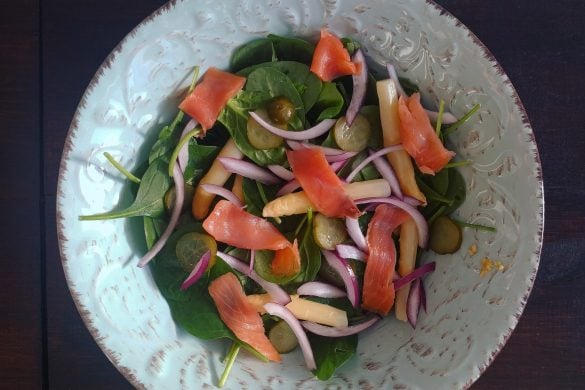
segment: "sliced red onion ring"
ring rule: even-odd
[[[274,174],[283,180],[288,181],[293,180],[294,178],[294,174],[289,170],[279,165],[274,164],[272,165],[268,165],[267,168]]]
[[[303,327],[312,333],[326,337],[342,337],[351,335],[359,333],[370,327],[381,319],[377,316],[373,316],[365,321],[359,324],[350,326],[343,328],[337,328],[323,325],[308,321],[302,321],[301,324]]]
[[[368,253],[369,251],[367,245],[366,239],[362,232],[360,228],[359,223],[357,218],[349,218],[348,216],[345,220],[347,230],[350,237],[361,251]]]
[[[302,327],[299,321],[290,310],[283,306],[273,303],[266,303],[264,308],[268,314],[279,317],[287,323],[295,335],[301,348],[307,368],[310,370],[316,369],[316,365],[312,349],[307,336]]]
[[[341,258],[334,252],[326,250],[322,250],[323,255],[330,266],[339,274],[343,281],[346,289],[348,299],[354,308],[358,308],[360,299],[359,286],[354,271],[346,260]]]
[[[399,183],[394,171],[391,166],[388,162],[384,157],[379,157],[373,160],[374,165],[378,171],[382,176],[389,184],[391,188],[391,193],[400,199],[404,198],[403,197],[402,190]]]
[[[387,69],[389,77],[393,80],[396,86],[398,94],[403,97],[407,97],[408,96],[405,92],[400,83],[395,67],[391,64],[387,64]],[[451,124],[457,122],[458,119],[452,114],[448,112],[444,112],[442,118],[442,124]],[[426,109],[425,110],[431,121],[436,122],[438,118],[438,112]]]
[[[260,277],[255,271],[249,269],[249,265],[230,255],[218,251],[216,255],[233,268],[238,271],[249,277],[262,287],[271,297],[273,301],[283,305],[285,305],[291,302],[291,298],[281,287],[274,283],[269,282]]]
[[[218,157],[218,159],[223,166],[228,172],[235,173],[253,180],[255,180],[268,185],[280,183],[280,179],[267,170],[260,167],[252,163],[235,158],[227,157]]]
[[[358,260],[365,261],[367,257],[366,253],[365,253],[355,246],[343,244],[336,245],[336,250],[339,256],[345,259],[353,259]]]
[[[299,295],[303,295],[314,296],[324,298],[339,298],[347,296],[346,292],[345,292],[337,287],[326,283],[313,281],[314,282],[308,282],[302,285],[296,290]]]
[[[340,162],[344,162],[353,157],[358,153],[354,152],[343,152],[342,154],[325,156],[325,159],[330,163]]]
[[[301,142],[289,140],[287,143],[291,148],[293,150],[298,150],[304,148],[314,149],[318,149],[322,151],[327,161],[331,163],[335,162],[344,161],[356,155],[356,152],[350,152],[339,149],[331,148],[313,144],[306,142]]]
[[[295,179],[293,179],[280,188],[276,194],[277,198],[278,196],[282,196],[293,192],[297,189],[301,187],[299,182]]]
[[[226,199],[234,204],[239,207],[243,207],[243,204],[237,196],[231,191],[221,186],[216,185],[212,184],[201,184],[201,188],[207,192],[213,194],[218,195]]]
[[[392,205],[397,207],[403,210],[409,214],[413,219],[417,227],[419,243],[419,246],[425,249],[428,241],[428,226],[426,221],[424,217],[416,208],[401,200],[393,197],[388,197],[386,198],[369,198],[357,200],[355,202],[356,205],[360,204],[375,203],[383,203]]]
[[[376,152],[371,154],[360,163],[346,178],[346,182],[351,182],[356,175],[371,162],[377,158],[385,155],[392,152],[404,149],[402,145],[398,144],[399,145],[395,145],[388,147],[384,148]]]
[[[391,63],[387,63],[387,71],[390,78],[394,81],[398,94],[403,97],[408,97],[401,85],[395,68]]]
[[[420,292],[421,280],[417,279],[412,283],[407,302],[407,317],[410,324],[414,329],[416,327],[417,319],[421,304],[421,296]]]
[[[336,173],[346,164],[347,160],[342,160],[344,161],[337,161],[330,164],[332,170]]]
[[[211,254],[210,251],[206,251],[201,258],[197,263],[190,274],[182,284],[180,289],[184,291],[197,282],[201,277],[204,273],[208,266],[211,258]]]
[[[181,170],[184,173],[188,163],[189,155],[189,151],[188,147],[189,143],[188,141],[181,149],[178,154],[178,163]],[[181,139],[188,133],[194,129],[198,124],[197,120],[191,119],[187,124],[181,134],[180,139]]]
[[[442,124],[451,124],[456,123],[458,119],[452,114],[449,112],[443,112],[442,119]],[[426,112],[429,117],[430,120],[436,123],[438,119],[438,112],[425,109]]]
[[[255,253],[256,251],[253,249],[251,249],[250,252],[250,257],[249,270],[249,274],[250,274],[254,271]]]
[[[318,149],[322,151],[325,156],[333,156],[342,154],[347,153],[340,149],[332,148],[319,145],[312,144],[308,142],[301,142],[292,140],[288,140],[287,143],[289,147],[293,150],[297,150],[305,148]]]
[[[368,74],[368,68],[362,51],[358,48],[353,57],[353,63],[357,64],[361,64],[359,73],[352,76],[353,90],[351,100],[346,113],[346,121],[348,126],[351,126],[361,107],[365,98]]]
[[[422,205],[422,202],[419,200],[415,198],[408,196],[404,196],[404,197],[402,200],[406,203],[414,207],[418,207],[418,206]]]
[[[334,125],[335,121],[334,119],[325,119],[318,124],[308,129],[301,131],[291,131],[283,130],[270,124],[253,111],[248,113],[263,127],[274,134],[286,139],[297,140],[306,140],[315,138],[325,133]]]
[[[436,262],[434,261],[423,265],[412,272],[394,281],[394,286],[395,290],[399,289],[416,279],[420,278],[426,274],[435,270],[436,266]]]
[[[176,193],[175,200],[169,223],[157,242],[153,246],[139,261],[138,266],[143,267],[149,263],[160,251],[164,246],[172,233],[178,222],[183,205],[185,192],[184,187],[184,178],[181,170],[176,163],[173,170],[173,178],[175,186],[175,191]]]

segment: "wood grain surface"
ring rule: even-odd
[[[94,0],[0,1],[0,162],[3,187],[0,197],[4,217],[0,229],[0,388],[127,388],[131,387],[98,348],[81,320],[70,297],[59,258],[55,225],[55,199],[57,172],[64,141],[72,116],[88,82],[107,55],[130,30],[165,1],[159,0]],[[467,25],[492,52],[504,68],[522,99],[534,129],[542,160],[545,186],[545,235],[540,270],[525,312],[506,346],[482,377],[473,385],[474,389],[527,388],[536,389],[569,389],[585,387],[585,169],[582,159],[585,148],[585,38],[583,23],[585,19],[585,2],[574,0],[547,1],[537,0],[492,1],[442,0],[437,2]]]

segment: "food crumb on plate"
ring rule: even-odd
[[[486,257],[481,260],[481,265],[480,276],[485,276],[485,275],[493,270],[502,272],[506,269],[504,265],[501,261],[497,260],[493,260]]]

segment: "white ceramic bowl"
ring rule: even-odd
[[[122,220],[91,222],[78,222],[78,215],[106,211],[128,200],[120,176],[106,164],[102,154],[106,150],[128,167],[134,167],[146,158],[146,151],[156,135],[156,127],[169,120],[177,106],[178,92],[188,83],[189,71],[194,65],[226,67],[232,49],[253,38],[272,33],[315,38],[323,25],[340,35],[351,35],[360,41],[372,63],[394,62],[400,71],[419,85],[427,103],[436,104],[441,97],[454,114],[460,115],[477,102],[482,104],[480,115],[453,137],[459,155],[474,160],[473,166],[462,169],[468,185],[468,198],[459,212],[461,219],[498,226],[497,234],[465,230],[462,250],[452,256],[436,256],[437,271],[427,278],[428,312],[422,315],[416,331],[391,317],[361,336],[358,352],[328,383],[318,382],[305,368],[299,351],[285,356],[282,364],[265,365],[241,353],[228,382],[229,388],[467,388],[484,371],[507,340],[520,317],[534,281],[538,265],[543,225],[543,194],[540,164],[533,134],[520,101],[504,72],[479,40],[457,20],[435,4],[419,0],[373,1],[343,0],[188,0],[168,3],[132,31],[108,57],[88,87],[72,123],[63,154],[59,179],[57,217],[62,260],[73,298],[87,326],[106,355],[134,386],[149,388],[212,388],[223,368],[220,360],[227,346],[223,341],[201,342],[175,326],[165,302],[148,272],[135,266],[144,249],[133,233],[135,223]],[[482,257],[500,260],[506,265],[506,271],[478,276]],[[480,251],[473,257],[465,249],[475,242]]]

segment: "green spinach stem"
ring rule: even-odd
[[[193,137],[195,137],[200,134],[201,128],[197,127],[186,134],[179,142],[171,155],[169,165],[168,175],[173,178],[173,172],[175,165],[177,162],[177,158],[181,150],[186,143]]]
[[[444,168],[451,168],[467,166],[473,164],[473,160],[463,160],[461,161],[452,162],[447,164],[446,164]]]
[[[462,227],[466,227],[490,232],[494,233],[498,230],[494,227],[487,226],[479,224],[468,223],[461,221],[453,219],[454,222],[458,225]]]
[[[439,108],[435,130],[438,137],[441,133],[441,129],[444,111],[445,104],[444,100],[441,99],[439,104]]]
[[[241,348],[239,342],[233,342],[231,347],[226,358],[226,365],[223,372],[218,384],[218,387],[221,388],[225,385],[229,374],[232,368],[238,353]]]
[[[110,153],[106,152],[103,153],[106,158],[115,168],[127,178],[131,181],[137,184],[141,182],[140,178],[137,177],[130,172],[125,168],[117,161],[116,161]]]
[[[471,117],[474,113],[478,111],[481,106],[479,105],[481,104],[475,104],[465,115],[456,122],[447,127],[444,131],[445,136],[449,135],[454,132]]]
[[[260,196],[264,206],[268,203],[268,201],[264,188],[260,182],[256,181],[256,185]],[[278,224],[281,224],[282,222],[281,218],[277,217],[273,217],[274,221]]]
[[[192,79],[190,86],[188,90],[188,96],[194,90],[196,83],[197,82],[200,69],[200,67],[199,66],[195,66],[193,70],[193,74]]]

